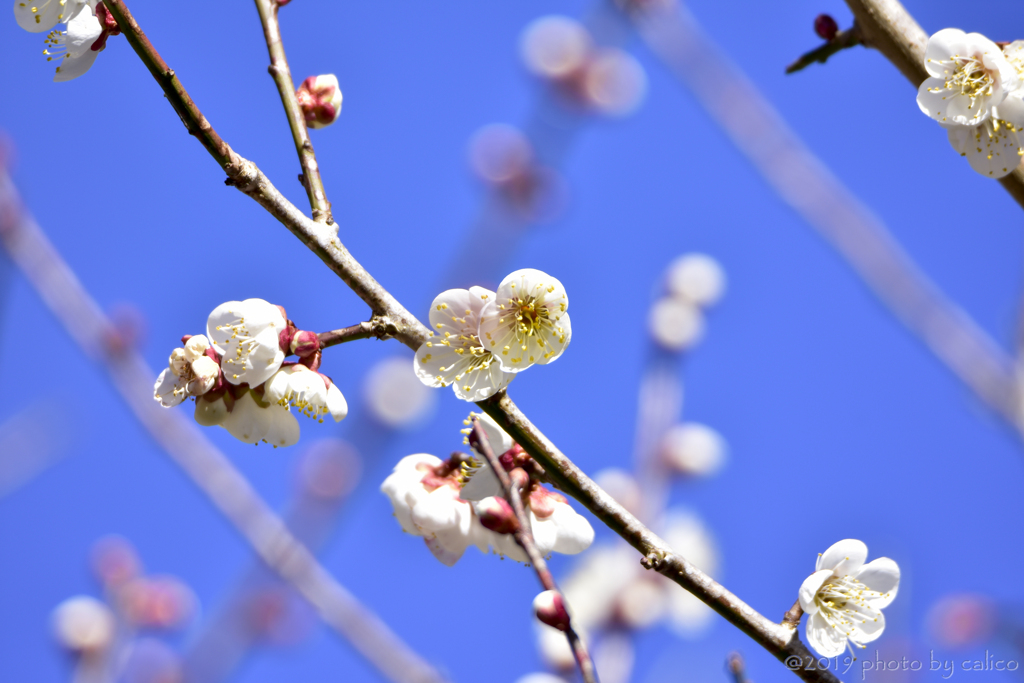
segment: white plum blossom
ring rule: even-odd
[[[14,1],[14,13],[17,23],[28,32],[38,33],[48,31],[60,23],[67,23],[81,11],[85,8],[94,8],[99,0],[38,0],[31,2],[19,0]]]
[[[486,399],[506,387],[515,375],[504,371],[494,355],[479,340],[480,313],[495,297],[495,293],[480,287],[472,287],[468,289],[453,289],[440,293],[432,303],[429,316],[430,327],[434,335],[420,346],[414,357],[414,370],[423,383],[433,387],[443,387],[451,384],[457,397],[467,401],[478,401]]]
[[[391,500],[396,518],[407,533],[423,537],[428,547],[438,560],[448,566],[454,565],[470,545],[476,545],[485,552],[493,534],[481,525],[469,503],[459,498],[461,469],[451,461],[443,461],[433,455],[422,453],[407,456],[400,461],[381,486],[381,490]]]
[[[222,358],[221,365],[227,382],[237,385],[246,383],[254,387],[263,383],[278,371],[285,357],[285,353],[280,344],[280,333],[287,329],[287,319],[280,308],[264,300],[255,298],[242,301],[231,301],[220,305],[210,314],[207,324],[207,335]]]
[[[52,627],[54,635],[59,644],[72,652],[88,654],[94,654],[104,651],[112,644],[116,627],[116,620],[112,611],[106,604],[90,596],[77,596],[61,602],[54,610],[52,616]]]
[[[211,347],[208,339],[201,334],[189,338],[183,347],[175,348],[169,359],[169,367],[163,370],[158,377],[154,386],[154,398],[165,407],[176,406],[189,396],[200,396],[212,389],[220,373],[220,365],[206,353]]]
[[[924,65],[931,77],[925,80],[919,88],[917,99],[920,110],[944,126],[960,125],[975,126],[993,117],[993,107],[1000,105],[1009,94],[1020,89],[1022,85],[1021,76],[997,45],[981,34],[964,32],[958,29],[944,29],[931,36],[927,44]]]
[[[809,616],[806,628],[807,641],[820,655],[831,658],[840,654],[851,644],[861,648],[881,635],[885,627],[885,619],[881,610],[890,604],[897,594],[900,577],[899,567],[893,560],[883,557],[866,564],[867,546],[859,540],[847,539],[833,545],[818,557],[815,572],[804,581],[800,588],[799,599],[801,607]]]
[[[276,372],[264,385],[265,400],[287,408],[296,407],[300,413],[323,422],[323,416],[329,413],[334,419],[338,423],[347,416],[348,409],[347,403],[342,393],[333,382],[319,373],[301,364],[288,364]]]
[[[230,411],[225,411],[217,423],[238,439],[249,444],[257,444],[261,441],[272,445],[276,448],[293,445],[298,441],[300,433],[299,425],[295,417],[288,408],[263,400],[252,390],[248,390],[233,401]]]
[[[594,530],[586,518],[576,513],[561,494],[549,490],[538,484],[534,486],[524,500],[526,511],[531,527],[535,545],[542,556],[547,556],[554,552],[570,555],[578,554],[590,547],[594,539]],[[512,534],[494,534],[491,547],[499,554],[524,563],[529,561],[525,552],[516,542]]]
[[[503,371],[515,373],[537,364],[547,364],[557,359],[569,344],[571,336],[570,320],[567,313],[568,301],[566,292],[560,281],[536,269],[521,269],[510,274],[500,283],[495,297],[484,306],[480,314],[479,339],[500,363]]]

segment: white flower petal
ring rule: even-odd
[[[853,577],[859,581],[872,591],[882,593],[881,597],[868,599],[870,606],[875,609],[882,609],[888,606],[897,595],[900,578],[900,571],[896,562],[886,557],[876,559],[862,567]]]
[[[99,54],[97,51],[86,50],[80,56],[64,58],[57,67],[53,82],[64,82],[72,80],[84,74],[89,70]]]
[[[254,399],[251,391],[246,391],[241,397],[235,400],[232,410],[224,419],[220,425],[236,438],[248,444],[255,444],[260,442],[265,436],[270,427],[272,417],[265,408],[261,408]]]
[[[50,31],[60,20],[63,7],[60,0],[15,0],[14,7],[14,15],[19,26],[27,31],[35,33]]]
[[[77,58],[83,56],[87,51],[91,51],[92,46],[100,36],[102,32],[102,27],[97,17],[87,7],[83,7],[67,20],[67,31],[64,37],[64,43],[71,58]]]
[[[209,401],[204,399],[200,399],[195,402],[194,418],[197,423],[203,426],[213,426],[221,424],[228,414],[227,408],[223,396],[213,401]]]
[[[265,411],[269,413],[269,424],[263,440],[274,447],[283,447],[294,445],[300,438],[300,427],[294,415],[288,409],[275,405],[270,405]]]
[[[186,395],[183,379],[167,368],[163,370],[156,380],[154,387],[154,399],[160,402],[163,407],[172,407],[179,404],[185,399]]]
[[[346,399],[340,390],[333,382],[327,390],[326,401],[326,406],[328,411],[336,422],[343,420],[348,415],[348,407]]]
[[[960,126],[948,129],[947,133],[951,146],[967,159],[973,170],[982,175],[993,178],[1001,178],[1014,171],[1021,161],[1021,154],[1024,149],[1024,136],[1015,130],[1011,130],[1002,124],[997,132],[990,121],[974,127]]]
[[[877,639],[882,635],[886,624],[884,614],[879,610],[875,616],[861,623],[854,623],[850,637],[853,642],[861,644],[871,642]]]
[[[867,557],[867,546],[862,542],[855,539],[845,539],[832,545],[817,559],[816,571],[823,569],[831,569],[836,577],[854,574],[864,563]]]
[[[488,463],[484,462],[480,467],[474,470],[468,481],[462,488],[459,497],[467,501],[479,501],[492,496],[502,495],[502,488],[497,476]]]
[[[261,299],[249,299],[242,302],[234,301],[221,304],[210,314],[207,324],[207,336],[222,357],[222,366],[226,379],[233,384],[247,383],[251,386],[259,386],[278,370],[286,355],[279,345],[279,334],[286,328],[287,322],[277,307]]]
[[[808,619],[805,632],[807,640],[810,646],[823,657],[831,658],[842,654],[846,646],[847,637],[842,633],[827,623],[820,613],[815,613]]]
[[[594,539],[594,530],[586,518],[578,514],[566,502],[554,505],[554,511],[548,519],[556,525],[557,531],[556,539],[552,549],[556,552],[564,554],[577,554],[589,548]]]
[[[447,566],[453,566],[461,558],[462,552],[454,552],[445,546],[440,540],[435,537],[423,538],[428,548],[437,559]]]
[[[820,589],[828,579],[832,577],[832,571],[829,569],[823,569],[816,572],[804,580],[799,590],[799,599],[802,610],[809,614],[813,614],[817,612],[819,608],[815,601],[815,597]]]

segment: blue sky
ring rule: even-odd
[[[773,194],[687,92],[638,40],[625,43],[650,80],[646,101],[629,119],[588,121],[574,137],[562,166],[570,202],[564,214],[501,243],[491,282],[522,266],[542,269],[563,281],[572,301],[573,343],[559,362],[521,376],[510,391],[526,414],[587,472],[630,463],[638,381],[648,353],[644,329],[651,293],[668,263],[680,253],[705,252],[724,265],[729,291],[710,317],[705,339],[683,366],[684,417],[714,426],[729,442],[730,462],[714,479],[675,486],[672,500],[697,512],[717,536],[725,585],[769,617],[780,618],[823,549],[849,536],[901,564],[904,580],[878,651],[924,659],[946,655],[928,635],[927,610],[948,593],[979,592],[1008,607],[1024,601],[1012,571],[1024,561],[1022,443],[875,300],[838,255]],[[39,42],[9,20],[2,25],[0,127],[17,147],[13,175],[28,206],[101,307],[134,307],[146,321],[140,351],[158,369],[182,334],[199,332],[219,302],[258,296],[283,305],[304,329],[325,330],[364,320],[367,307],[254,202],[222,184],[223,173],[189,136],[123,38],[113,38],[88,75],[54,85]],[[312,135],[343,243],[397,298],[422,317],[444,281],[473,264],[455,264],[486,197],[466,165],[466,142],[480,126],[495,122],[523,124],[533,116],[540,90],[518,62],[517,39],[526,23],[548,12],[583,17],[594,9],[587,1],[335,3],[297,0],[282,11],[284,41],[296,80],[315,73],[337,73],[346,101],[338,124]],[[48,636],[48,613],[65,596],[98,591],[87,570],[88,549],[99,536],[116,532],[134,541],[148,569],[186,580],[209,615],[252,562],[247,546],[132,420],[98,368],[89,364],[26,283],[0,259],[0,377],[7,388],[0,423],[28,408],[70,439],[60,463],[0,501],[0,681],[67,681],[70,669]],[[810,27],[817,12],[831,12],[844,27],[851,17],[842,2],[726,3],[696,0],[689,9],[834,173],[877,213],[926,273],[998,343],[1012,349],[1021,297],[1022,213],[999,185],[973,173],[914,103],[914,90],[880,54],[857,48],[791,77],[782,68],[818,41]],[[460,427],[469,407],[440,389],[435,416],[427,425],[385,437],[371,432],[361,400],[364,373],[379,358],[412,355],[398,344],[366,341],[332,349],[324,365],[348,397],[352,415],[339,425],[304,426],[304,442],[287,450],[245,447],[218,429],[207,432],[268,501],[283,510],[292,495],[296,455],[317,438],[345,437],[363,446],[363,477],[320,555],[325,565],[416,648],[458,680],[510,681],[541,666],[533,645],[529,605],[537,586],[529,570],[472,552],[449,569],[398,528],[378,485],[402,455],[424,451],[444,455],[461,445]],[[133,3],[135,17],[226,141],[257,164],[299,206],[305,198],[253,5],[239,2],[189,6]],[[680,641],[660,627],[639,637],[636,680],[721,680],[728,651],[743,651],[755,681],[786,680],[791,675],[723,621],[697,641]],[[319,625],[296,646],[255,651],[232,680],[379,680],[346,646]],[[917,2],[906,4],[928,33],[952,26],[1011,41],[1024,9],[1003,0]],[[202,615],[169,642],[185,645],[202,626]],[[1018,661],[1024,654],[995,642],[988,647]],[[554,567],[565,573],[573,561],[557,557]]]

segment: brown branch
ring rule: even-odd
[[[799,626],[801,620],[804,613],[801,606],[799,598],[790,609],[785,614],[782,622],[784,625],[788,625],[795,629]]]
[[[862,33],[865,45],[875,48],[899,69],[916,89],[929,76],[924,66],[925,52],[929,36],[897,0],[846,0]],[[999,179],[1000,184],[1020,205],[1024,207],[1024,169],[1019,165],[1011,174]]]
[[[489,440],[478,419],[474,418],[470,442],[484,457],[498,478],[507,499],[516,516],[519,525],[513,533],[516,542],[525,552],[544,589],[556,592],[561,595],[553,576],[535,543],[530,522],[523,503],[521,488],[504,468],[490,446]],[[583,642],[572,627],[570,614],[565,630],[566,637],[583,679],[585,683],[597,683],[597,673],[592,660]],[[524,473],[522,478],[528,481],[528,476]]]
[[[641,553],[643,567],[657,571],[690,592],[783,662],[794,656],[813,658],[797,636],[793,628],[774,623],[760,614],[699,569],[675,553],[670,547],[589,478],[532,424],[505,393],[501,393],[477,404],[535,459],[543,466],[553,484],[579,501],[599,519]],[[812,662],[809,669],[800,668],[793,672],[806,681],[838,683],[838,679],[829,670],[817,668]]]
[[[1020,393],[1016,384],[1013,360],[969,316],[946,297],[914,263],[871,210],[860,202],[799,139],[768,101],[699,26],[694,18],[681,6],[669,12],[632,14],[640,35],[660,59],[694,92],[701,104],[779,196],[834,247],[877,296],[967,386],[1021,435]],[[868,31],[873,22],[858,14],[857,20],[866,41],[877,47],[877,36]],[[897,4],[887,0],[873,4]]]
[[[304,180],[303,185],[306,189],[314,221],[332,224],[331,205],[327,198],[304,116],[297,99],[295,88],[281,38],[278,16],[279,3],[275,0],[254,0],[260,17],[271,62],[268,70],[275,82],[284,107],[303,174]]]
[[[801,70],[815,63],[826,63],[829,57],[842,50],[862,44],[859,29],[856,25],[850,29],[840,32],[831,40],[819,47],[804,54],[786,68],[785,73],[790,74]]]
[[[440,683],[446,679],[408,647],[391,629],[333,578],[288,528],[231,463],[202,433],[194,422],[179,411],[162,408],[151,398],[154,374],[135,350],[121,343],[117,331],[22,206],[12,182],[4,169],[0,169],[0,242],[47,305],[87,355],[103,364],[117,390],[144,428],[246,540],[267,566],[289,583],[315,608],[320,618],[390,680],[399,683]]]
[[[542,465],[553,482],[578,499],[614,531],[642,552],[644,567],[656,569],[694,594],[781,660],[793,656],[811,656],[792,631],[766,619],[682,558],[672,554],[671,549],[583,474],[520,412],[504,393],[477,404],[493,417]],[[387,316],[395,328],[393,336],[415,351],[430,335],[429,330],[412,315],[357,262],[328,227],[311,220],[280,194],[266,176],[252,163],[228,149],[230,159],[225,163],[215,155],[228,177],[226,184],[234,186],[255,200],[302,241],[361,298],[369,305],[375,315]],[[131,35],[130,42],[170,97],[167,84],[153,67],[159,58],[152,46],[139,40],[141,32],[136,23],[125,20],[127,13],[123,0],[111,0],[111,10],[123,32]],[[829,671],[812,668],[795,671],[805,681],[838,681]],[[189,126],[201,115],[182,87],[184,105],[179,112]]]
[[[373,337],[379,339],[387,339],[394,335],[396,329],[386,316],[375,316],[370,321],[362,322],[352,326],[318,334],[321,349],[327,348],[344,343]]]

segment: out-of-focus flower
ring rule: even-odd
[[[280,368],[286,354],[280,344],[280,333],[287,329],[287,320],[281,308],[261,299],[254,299],[242,301],[231,301],[220,305],[210,314],[207,324],[207,335],[222,358],[221,363],[225,378],[229,383],[237,385],[245,383],[253,387],[263,383]]]
[[[521,55],[526,66],[531,72],[543,78],[556,79],[566,78],[584,66],[591,50],[591,39],[588,31],[577,21],[568,17],[556,15],[549,15],[534,20],[523,31],[520,44]]]
[[[68,599],[58,605],[52,614],[52,626],[55,637],[59,644],[73,652],[83,654],[99,652],[106,649],[112,642],[115,628],[115,617],[107,605],[89,596],[77,596]]]
[[[949,647],[962,648],[981,644],[991,637],[996,631],[998,623],[998,610],[992,599],[985,596],[973,594],[954,594],[943,597],[931,608],[926,619],[931,633],[937,641]]]
[[[342,108],[342,95],[337,78],[334,74],[311,76],[304,80],[296,92],[297,99],[307,125],[311,128],[322,128],[332,124],[337,118]]]
[[[421,381],[428,386],[441,387],[452,385],[456,395],[463,400],[475,402],[486,399],[507,386],[515,375],[505,371],[497,356],[480,341],[481,314],[495,298],[495,293],[480,287],[473,287],[468,290],[456,289],[447,290],[436,297],[431,306],[429,320],[433,336],[421,345],[415,354],[414,369]]]
[[[534,364],[547,364],[557,359],[564,351],[571,339],[570,319],[567,312],[568,298],[562,283],[554,277],[535,269],[520,269],[503,278],[493,299],[487,302],[480,313],[479,340],[498,360],[504,371],[514,373],[525,369]]]
[[[531,673],[516,680],[515,683],[567,683],[566,679],[552,674],[541,672],[536,673]]]
[[[711,476],[721,468],[726,456],[726,443],[718,432],[704,425],[696,423],[684,423],[670,428],[663,437],[661,452],[664,462],[678,473],[690,476]]]
[[[625,116],[635,111],[643,101],[647,88],[647,79],[645,71],[636,59],[626,52],[617,48],[607,48],[597,52],[586,66],[583,82],[583,91],[588,105],[602,114],[619,117]]]
[[[469,157],[471,167],[478,176],[489,183],[500,184],[509,182],[528,171],[533,161],[533,153],[532,146],[524,134],[518,129],[505,124],[490,124],[475,132],[469,144]]]
[[[350,493],[361,479],[362,466],[359,454],[351,444],[340,439],[328,438],[316,442],[302,455],[298,469],[299,484],[304,494],[325,500],[336,500]]]
[[[367,405],[376,419],[388,427],[397,428],[409,427],[421,422],[435,407],[437,396],[417,378],[416,374],[409,371],[408,361],[407,357],[392,357],[377,363],[367,374],[364,384],[364,394]]]
[[[673,261],[668,268],[666,279],[666,287],[672,296],[686,300],[700,307],[707,307],[715,305],[725,291],[726,283],[725,273],[716,260],[703,254],[692,253],[681,256]]]
[[[596,484],[624,507],[634,514],[643,507],[643,494],[634,476],[621,468],[605,468],[597,473],[593,477]]]
[[[885,619],[881,610],[890,604],[897,594],[900,576],[899,568],[893,560],[883,557],[866,564],[867,546],[859,540],[847,539],[833,545],[818,557],[815,572],[804,581],[799,590],[800,606],[810,616],[806,628],[806,636],[811,647],[824,657],[836,657],[852,644],[862,648],[879,637],[885,629]]]
[[[919,87],[917,102],[923,112],[944,126],[958,125],[975,126],[989,119],[993,114],[993,107],[1000,105],[1009,94],[1021,88],[1022,84],[1021,76],[1005,56],[1000,48],[982,34],[966,33],[958,29],[944,29],[930,36],[926,49],[924,65],[930,76]]]
[[[106,586],[118,586],[135,577],[141,572],[141,563],[131,543],[120,536],[108,536],[97,540],[92,549],[92,567],[97,578]]]
[[[665,297],[655,302],[651,309],[648,320],[649,331],[656,342],[663,347],[671,351],[682,351],[696,344],[702,336],[704,327],[703,315],[700,308],[687,301],[673,297]]]
[[[271,376],[264,385],[264,396],[265,400],[286,408],[295,407],[302,414],[323,422],[323,415],[330,414],[337,423],[347,416],[348,408],[346,400],[336,385],[323,375],[300,364],[287,364]]]
[[[162,641],[154,638],[144,637],[135,640],[126,651],[122,664],[123,670],[121,680],[125,683],[185,683],[183,665],[180,656]]]
[[[134,578],[124,584],[118,591],[118,602],[125,617],[135,625],[148,628],[171,629],[182,626],[194,613],[196,599],[190,588],[177,578],[168,576]]]

